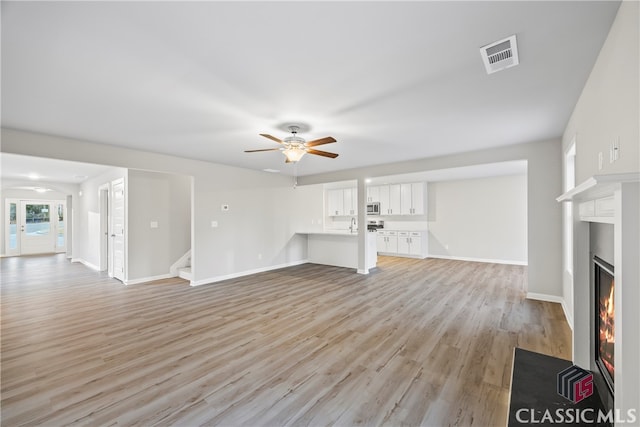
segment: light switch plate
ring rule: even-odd
[[[218,226],[218,221],[211,221],[211,227],[213,228],[217,228]]]
[[[603,154],[604,153],[600,152],[598,154],[598,170],[602,170],[603,166]]]

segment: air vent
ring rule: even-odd
[[[519,64],[517,44],[515,35],[510,37],[487,45],[480,48],[481,56],[488,74],[491,74]]]

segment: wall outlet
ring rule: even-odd
[[[611,146],[609,148],[609,159],[610,163],[613,163],[615,161],[614,156],[614,147],[612,143]]]
[[[225,204],[221,205],[221,211],[226,212],[224,211],[229,211],[229,206],[228,204]]]

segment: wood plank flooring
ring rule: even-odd
[[[379,268],[364,277],[348,269],[308,264],[194,288],[179,278],[128,287],[57,255],[1,259],[1,420],[3,426],[38,425],[191,425],[256,426],[312,425],[505,426],[513,348],[517,346],[570,360],[570,332],[559,304],[525,300],[526,267],[429,259],[379,258]]]

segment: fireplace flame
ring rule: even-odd
[[[614,283],[612,280],[611,288],[609,296],[606,301],[606,307],[607,313],[610,317],[611,316],[613,315],[614,307]]]

